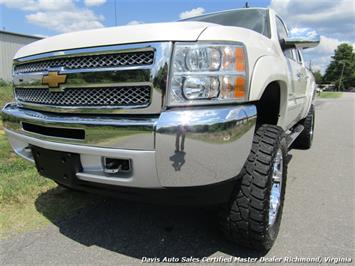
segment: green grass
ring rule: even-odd
[[[13,153],[5,137],[3,130],[1,128],[0,133],[0,238],[5,238],[13,234],[32,230],[54,221],[62,219],[74,213],[77,210],[94,203],[100,198],[92,195],[68,190],[57,186],[57,184],[49,179],[40,176],[32,164],[20,158]]]
[[[319,96],[317,97],[324,98],[340,98],[342,96],[342,92],[321,92]]]
[[[3,106],[8,102],[12,101],[13,97],[13,95],[12,88],[10,84],[1,84],[4,86],[0,86],[0,108],[2,109]]]
[[[1,122],[0,123],[0,238],[6,238],[13,234],[35,229],[54,221],[62,219],[74,213],[79,209],[90,204],[94,204],[99,198],[95,196],[83,193],[68,190],[57,186],[57,184],[49,179],[43,177],[38,174],[33,164],[22,159],[15,155],[10,146],[6,138]],[[0,105],[2,106],[12,99],[10,86],[0,87]]]

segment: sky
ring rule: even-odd
[[[67,32],[89,29],[132,24],[160,22],[173,21],[210,12],[243,7],[246,1],[240,0],[108,0],[0,0],[0,29],[20,33],[45,37]],[[249,7],[271,7],[279,13],[290,29],[301,28],[314,28],[321,34],[321,42],[318,47],[303,51],[307,64],[312,61],[312,69],[324,72],[336,47],[343,42],[347,42],[355,47],[355,0],[248,0]]]

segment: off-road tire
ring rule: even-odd
[[[285,135],[283,129],[277,126],[265,124],[258,128],[254,136],[251,152],[241,172],[239,181],[229,203],[222,206],[219,215],[219,219],[220,227],[228,239],[240,245],[258,250],[269,250],[272,246],[277,236],[280,225],[286,185],[287,169],[287,148]],[[280,206],[273,224],[269,227],[269,206],[272,181],[273,166],[276,155],[279,150],[281,151],[283,160],[282,166],[283,172],[283,176],[281,186]]]
[[[315,113],[314,107],[313,104],[312,104],[308,113],[306,117],[298,123],[304,126],[304,129],[291,146],[291,148],[300,149],[307,149],[311,148],[313,140],[314,131]]]

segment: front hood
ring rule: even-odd
[[[201,22],[172,22],[168,23],[164,23],[144,24],[114,27],[76,32],[68,33],[55,36],[34,42],[21,48],[15,55],[15,59],[32,55],[56,51],[81,48],[132,43],[152,42],[161,41],[196,41],[200,35],[208,26],[213,24]]]

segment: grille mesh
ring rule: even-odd
[[[107,107],[114,106],[112,107],[135,106],[149,105],[151,94],[151,88],[148,86],[132,86],[130,87],[83,88],[68,88],[63,92],[52,92],[45,88],[16,88],[15,93],[17,100],[23,102],[56,106],[79,107],[90,107],[103,106]]]
[[[146,51],[144,52],[118,53],[114,54],[105,54],[85,56],[72,57],[64,58],[59,58],[16,65],[14,71],[16,73],[28,73],[33,72],[48,71],[52,67],[63,67],[66,69],[79,69],[92,68],[115,67],[129,66],[144,65],[152,65],[154,58],[154,51]]]

